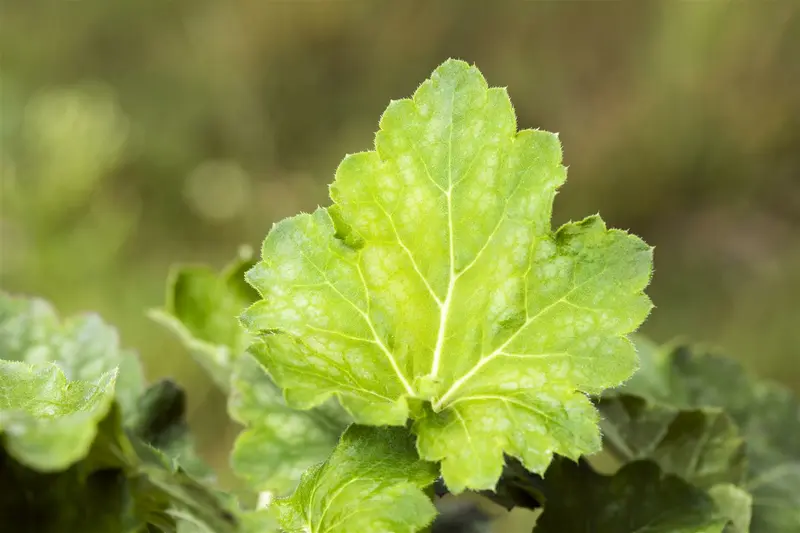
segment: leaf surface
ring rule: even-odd
[[[52,306],[44,300],[15,297],[0,291],[0,360],[22,361],[31,364],[54,362],[60,367],[68,380],[96,381],[106,374],[119,369],[116,385],[116,396],[126,415],[132,414],[138,397],[145,385],[141,367],[136,354],[122,349],[116,329],[106,324],[95,314],[78,315],[61,321]]]
[[[5,448],[11,456],[22,464],[41,471],[49,472],[63,470],[87,455],[97,432],[97,426],[109,411],[113,401],[116,372],[104,373],[96,382],[68,381],[60,367],[54,363],[32,366],[21,362],[0,360],[0,433]]]
[[[450,491],[493,488],[504,466],[504,452],[520,459],[527,469],[542,474],[555,453],[574,458],[597,450],[600,444],[596,412],[586,395],[623,383],[637,367],[635,350],[625,336],[640,326],[652,307],[643,290],[650,280],[652,251],[643,241],[622,231],[608,230],[597,215],[553,231],[550,221],[554,196],[566,177],[558,136],[538,130],[517,131],[514,113],[506,90],[489,87],[477,69],[450,59],[416,90],[413,98],[393,101],[382,116],[373,151],[346,156],[338,168],[331,192],[334,206],[287,219],[274,226],[264,242],[261,261],[246,276],[263,297],[246,312],[242,321],[266,342],[266,365],[293,407],[310,408],[336,395],[360,424],[402,425],[412,416],[420,452],[425,459],[442,462],[442,473]]]
[[[418,531],[432,522],[436,514],[433,503],[423,490],[434,482],[437,475],[435,465],[419,459],[415,448],[413,436],[403,427],[378,428],[353,425],[345,432],[333,453],[327,461],[308,470],[304,475],[296,491],[290,498],[277,500],[271,504],[270,510],[278,519],[280,525],[286,533],[347,533],[356,531],[366,533],[409,533]]]
[[[722,533],[727,521],[718,517],[714,501],[704,491],[693,486],[676,476],[665,474],[654,462],[638,461],[627,464],[613,476],[605,476],[594,472],[585,460],[577,464],[561,459],[553,462],[545,475],[548,497],[544,512],[537,522],[534,533],[562,533],[568,531],[631,533]]]
[[[623,388],[627,391],[655,401],[685,409],[709,406],[724,409],[736,423],[746,444],[748,460],[748,474],[743,488],[753,496],[751,533],[768,533],[800,530],[800,418],[800,400],[788,390],[773,383],[757,380],[747,374],[735,360],[702,349],[679,345],[653,349],[647,365],[641,368],[642,379],[634,379]]]
[[[259,491],[270,491],[282,495],[292,491],[296,487],[302,473],[308,468],[325,460],[334,448],[350,421],[349,417],[333,399],[309,411],[298,411],[287,406],[279,390],[269,377],[262,365],[249,354],[243,354],[237,363],[231,386],[232,392],[229,403],[229,412],[233,419],[245,425],[246,429],[237,438],[231,458],[232,467],[237,474],[250,483],[251,487]]]

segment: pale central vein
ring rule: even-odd
[[[454,113],[455,89],[453,89],[450,105],[450,122],[448,144],[448,187],[446,193],[448,224],[449,260],[448,286],[445,298],[440,308],[440,317],[436,343],[434,350],[430,375],[434,378],[438,375],[446,333],[447,321],[457,278],[455,271],[455,239],[453,221],[452,196],[453,189],[452,170],[452,153],[454,122]]]

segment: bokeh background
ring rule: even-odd
[[[378,117],[391,98],[406,97],[444,59],[455,56],[477,64],[492,85],[508,86],[521,126],[560,132],[570,177],[556,200],[556,223],[600,212],[609,224],[636,232],[656,247],[656,272],[650,293],[657,306],[643,331],[661,342],[679,336],[719,346],[753,370],[800,390],[800,3],[791,0],[767,2],[421,2],[210,0],[3,0],[0,18],[0,284],[6,290],[44,296],[65,314],[94,309],[120,328],[125,345],[139,349],[150,377],[173,376],[189,390],[192,419],[204,455],[221,468],[236,429],[226,423],[223,398],[173,338],[145,317],[145,309],[161,305],[168,268],[174,262],[225,263],[243,243],[257,247],[274,220],[327,203],[327,184],[343,154],[370,148]]]

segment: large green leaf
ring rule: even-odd
[[[753,497],[751,532],[756,533],[779,533],[800,530],[800,419],[800,400],[789,391],[775,384],[759,381],[748,375],[735,360],[700,349],[693,349],[687,346],[651,348],[638,378],[625,385],[626,391],[655,401],[685,409],[709,406],[724,409],[735,421],[746,443],[749,471],[744,487]]]
[[[143,375],[138,359],[134,353],[121,349],[117,331],[103,322],[97,315],[91,314],[78,315],[61,321],[50,304],[40,299],[28,299],[9,295],[0,291],[0,360],[22,361],[31,364],[53,362],[59,365],[68,380],[95,381],[110,372],[119,369],[116,386],[116,396],[126,415],[132,414],[137,399],[143,388]]]
[[[237,363],[231,387],[232,391],[229,403],[229,412],[235,420],[245,425],[246,429],[237,438],[231,458],[233,470],[257,491],[269,491],[284,495],[294,489],[306,469],[325,460],[329,456],[349,422],[349,418],[334,399],[309,411],[298,411],[287,406],[279,390],[269,377],[261,364],[248,354],[244,354]]]
[[[548,496],[544,512],[537,522],[534,533],[595,532],[632,533],[721,533],[728,520],[719,517],[713,499],[704,492],[676,476],[664,473],[654,462],[638,461],[627,464],[613,476],[606,476],[595,473],[586,462],[574,463],[561,459],[553,462],[545,475]]]
[[[242,248],[238,257],[219,273],[206,266],[180,266],[172,269],[168,283],[165,308],[150,311],[149,316],[174,332],[222,390],[228,391],[235,361],[247,348],[252,341],[251,337],[237,322],[236,317],[257,298],[257,294],[244,282],[244,272],[252,266],[251,251],[247,248]]]
[[[376,428],[352,425],[343,435],[335,450],[327,461],[308,470],[304,475],[296,491],[290,498],[277,500],[271,504],[271,510],[286,533],[412,533],[430,524],[436,513],[433,503],[423,490],[434,482],[437,475],[435,465],[418,459],[413,437],[405,428]]]
[[[643,290],[650,280],[652,251],[643,241],[622,231],[608,230],[597,215],[552,231],[550,222],[553,199],[566,174],[557,135],[537,130],[516,131],[515,116],[506,90],[488,87],[478,69],[450,59],[408,99],[393,101],[381,118],[375,150],[347,156],[340,165],[330,192],[335,206],[287,219],[274,226],[264,242],[261,261],[246,276],[263,297],[243,315],[243,322],[267,344],[266,365],[293,407],[312,408],[335,394],[360,424],[403,425],[411,415],[423,458],[442,462],[442,473],[451,491],[493,488],[504,466],[504,452],[521,459],[527,469],[543,473],[555,452],[572,458],[598,450],[600,444],[596,411],[585,395],[622,383],[637,369],[636,353],[626,336],[640,325],[652,307]]]
[[[21,362],[0,360],[0,434],[5,448],[12,457],[24,465],[45,472],[64,470],[87,455],[97,432],[97,425],[107,414],[113,401],[116,372],[104,373],[96,382],[68,381],[60,367],[52,363],[32,366]]]

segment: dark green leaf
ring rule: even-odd
[[[596,532],[621,533],[718,533],[723,530],[727,521],[718,517],[714,501],[704,491],[693,486],[676,476],[664,473],[657,464],[649,461],[638,461],[627,464],[612,477],[597,474],[584,460],[577,464],[564,459],[553,461],[545,475],[547,502],[535,529],[536,533]]]
[[[755,533],[780,533],[800,530],[800,400],[788,390],[772,383],[757,380],[747,374],[735,360],[703,350],[682,346],[655,349],[646,347],[650,354],[641,358],[643,366],[638,376],[624,387],[625,391],[680,408],[714,407],[724,409],[736,423],[746,443],[749,467],[747,479],[743,487],[753,496],[751,531]]]

